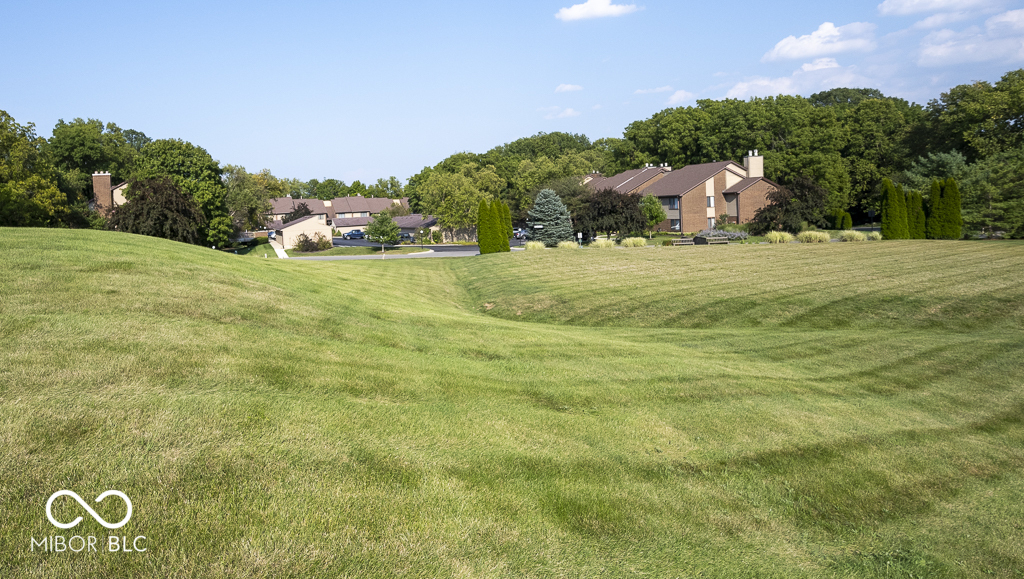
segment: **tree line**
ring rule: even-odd
[[[522,223],[538,192],[546,188],[557,191],[574,217],[582,219],[589,192],[565,182],[566,177],[578,185],[579,177],[595,170],[610,175],[649,164],[675,167],[730,159],[740,163],[747,151],[756,149],[764,155],[766,176],[789,189],[780,195],[803,203],[801,212],[783,210],[772,216],[775,223],[832,225],[836,214],[851,214],[851,222],[864,223],[882,211],[883,180],[888,178],[908,191],[920,191],[927,202],[933,180],[955,178],[962,188],[964,226],[979,232],[1003,231],[1012,236],[1024,236],[1024,69],[1008,72],[997,83],[978,82],[956,86],[923,106],[885,95],[877,89],[838,88],[811,95],[698,101],[695,106],[669,108],[627,126],[622,138],[607,138],[592,142],[584,135],[559,133],[539,134],[494,148],[482,154],[459,152],[411,177],[406,191],[415,209],[435,215],[450,228],[472,226],[480,200],[500,199],[511,207],[514,222]]]
[[[739,162],[748,150],[757,149],[764,155],[766,176],[786,187],[783,196],[802,210],[781,209],[770,216],[774,224],[805,222],[825,227],[846,213],[858,224],[882,213],[884,178],[910,192],[920,192],[927,207],[933,181],[954,178],[960,187],[964,228],[974,231],[1024,237],[1024,69],[1007,72],[995,83],[981,81],[954,87],[923,105],[888,96],[876,89],[838,88],[811,95],[698,101],[694,106],[669,108],[627,126],[622,137],[591,140],[581,134],[542,133],[497,146],[484,153],[459,152],[409,178],[405,186],[395,176],[367,185],[330,179],[303,181],[275,177],[268,169],[252,174],[240,166],[219,164],[202,148],[177,139],[152,140],[143,133],[93,119],[57,122],[50,140],[37,137],[33,123],[22,125],[0,110],[0,224],[77,227],[102,226],[102,219],[88,210],[92,171],[111,171],[113,181],[168,178],[200,208],[204,221],[201,244],[224,240],[234,231],[259,227],[273,196],[327,199],[349,195],[409,198],[412,211],[434,215],[443,229],[474,228],[482,201],[499,200],[508,206],[513,223],[524,223],[540,189],[553,189],[588,232],[624,226],[641,231],[642,212],[614,219],[611,208],[624,202],[615,198],[599,199],[579,183],[591,171],[610,175],[649,164],[680,166],[730,159]]]
[[[77,118],[70,122],[58,121],[49,140],[38,137],[33,123],[20,124],[5,111],[0,110],[0,226],[16,226],[113,228],[205,245],[224,246],[240,231],[257,229],[265,224],[265,215],[271,211],[270,198],[286,196],[325,199],[356,195],[397,198],[402,196],[403,186],[395,176],[367,186],[357,181],[349,185],[334,179],[304,181],[276,177],[267,169],[251,174],[242,166],[222,165],[203,148],[179,139],[152,139],[141,132],[98,120]],[[125,195],[128,200],[142,199],[133,209],[128,204],[115,210],[109,221],[89,205],[93,199],[92,174],[99,171],[110,172],[112,185],[129,182]]]

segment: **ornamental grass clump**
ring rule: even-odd
[[[610,239],[596,239],[590,243],[590,247],[601,248],[611,248],[616,246],[615,241]]]
[[[525,245],[525,250],[529,251],[534,250],[542,250],[546,247],[544,243],[539,241],[527,241]]]
[[[645,247],[647,244],[647,239],[640,237],[631,237],[622,239],[621,246],[626,247]]]
[[[577,242],[569,241],[562,241],[557,244],[557,249],[576,249],[579,247]]]
[[[794,240],[794,236],[788,232],[782,231],[771,231],[764,235],[764,240],[768,243],[774,244],[789,243]]]
[[[883,237],[881,233],[876,231],[872,231],[866,234],[867,240],[871,241],[875,241],[882,240]]]
[[[799,233],[795,238],[802,243],[830,243],[831,237],[827,232],[821,231],[806,231]]]
[[[840,232],[839,239],[844,242],[852,242],[867,241],[867,236],[863,232],[852,230],[848,230]]]

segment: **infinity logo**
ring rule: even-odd
[[[46,504],[46,515],[50,522],[55,526],[62,529],[66,529],[73,528],[84,519],[80,516],[68,524],[61,523],[54,518],[51,511],[52,504],[57,497],[64,496],[69,496],[73,498],[100,524],[104,527],[110,529],[117,529],[127,524],[131,517],[133,508],[131,500],[123,493],[117,490],[109,490],[101,494],[96,500],[97,503],[109,496],[113,495],[123,499],[127,506],[127,514],[120,522],[112,524],[107,522],[82,499],[79,495],[72,491],[68,490],[60,490],[51,495]]]

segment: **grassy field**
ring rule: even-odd
[[[0,240],[0,577],[1023,577],[1024,564],[1024,245],[1011,242],[909,242],[517,252],[462,259],[326,262],[246,258],[149,238],[107,232],[3,229]],[[146,553],[31,553],[30,539],[56,534],[145,536]],[[44,515],[47,498],[61,488],[76,491],[109,522],[124,517],[116,498],[93,503],[101,492],[116,488],[130,496],[135,510],[127,527],[108,532],[70,499],[53,504],[62,522],[85,516],[76,529],[56,530]]]

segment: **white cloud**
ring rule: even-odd
[[[839,67],[838,62],[833,58],[819,58],[810,63],[806,63],[802,65],[801,70],[805,72]]]
[[[602,105],[598,104],[594,105],[593,104],[592,110],[598,110],[602,108]]]
[[[648,94],[655,93],[668,92],[672,90],[672,86],[664,86],[660,87],[651,89],[637,89],[633,94]]]
[[[555,92],[565,92],[578,91],[583,90],[583,87],[579,85],[565,84],[561,84],[556,87]]]
[[[974,25],[961,32],[945,29],[931,32],[922,40],[918,64],[922,66],[942,66],[972,62],[997,61],[1024,62],[1024,8],[1007,12],[988,18],[983,29]]]
[[[692,100],[696,95],[692,93],[688,92],[684,90],[678,90],[668,99],[667,104],[670,106],[677,106],[685,102]]]
[[[873,86],[872,81],[856,73],[855,67],[841,67],[834,59],[824,58],[805,64],[790,76],[774,78],[756,77],[737,83],[726,94],[726,98],[746,98],[754,96],[774,96],[782,94],[797,95],[807,95],[824,90],[845,86]]]
[[[993,6],[999,0],[886,0],[877,6],[879,12],[884,15],[906,15],[927,12],[974,10]]]
[[[638,10],[637,6],[632,4],[628,5],[621,5],[611,4],[611,0],[588,0],[584,3],[574,5],[568,8],[561,8],[555,15],[556,18],[565,21],[595,18],[622,16],[634,12]]]
[[[561,107],[554,106],[541,109],[543,111],[548,111],[544,118],[549,120],[566,118],[578,116],[581,113],[571,108],[562,109]]]
[[[915,23],[912,28],[919,29],[929,29],[938,28],[956,22],[971,18],[971,14],[964,12],[949,12],[936,14]]]
[[[875,48],[874,35],[875,25],[870,23],[856,22],[844,26],[836,27],[832,22],[825,22],[813,33],[799,37],[790,36],[778,42],[774,48],[763,56],[762,62],[772,61],[782,59],[800,59],[852,51],[868,51]]]

